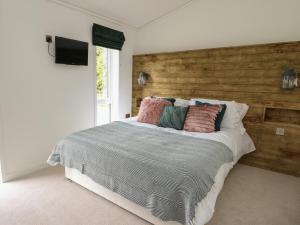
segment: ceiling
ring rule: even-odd
[[[193,0],[60,0],[60,2],[66,3],[71,5],[94,13],[108,18],[117,22],[131,26],[137,28],[139,28],[154,20],[159,18],[169,13]]]

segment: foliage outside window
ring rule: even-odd
[[[100,47],[96,47],[96,65],[97,87],[97,97],[101,99],[107,98],[108,96],[108,79],[107,57],[107,49]]]

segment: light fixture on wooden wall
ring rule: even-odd
[[[293,89],[298,86],[297,76],[297,72],[292,68],[286,68],[282,74],[282,81],[281,88],[285,90],[288,90]]]
[[[143,86],[146,85],[147,81],[149,78],[149,74],[146,73],[142,71],[139,73],[139,76],[137,80],[139,86]]]

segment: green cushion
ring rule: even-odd
[[[182,130],[184,125],[185,118],[188,110],[188,107],[174,106],[166,106],[165,105],[164,110],[160,118],[160,122],[159,125],[160,127],[173,128],[178,130]]]

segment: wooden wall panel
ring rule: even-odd
[[[293,67],[300,73],[300,42],[291,42],[289,43],[282,43],[235,47],[197,50],[180,52],[138,55],[133,56],[132,111],[133,116],[139,113],[137,103],[139,99],[151,95],[182,98],[187,99],[200,97],[230,100],[246,103],[251,107],[244,120],[245,127],[255,143],[258,150],[242,158],[240,162],[250,165],[295,175],[300,176],[300,125],[286,122],[288,118],[282,119],[277,122],[264,121],[265,108],[269,107],[293,109],[300,109],[300,87],[290,91],[280,90],[281,74],[285,67]],[[150,77],[146,86],[142,88],[137,85],[137,79],[140,71],[149,73]],[[285,136],[278,136],[274,134],[277,127],[285,128]],[[273,120],[284,113],[270,110],[267,119],[272,115]],[[291,112],[294,121],[299,121],[297,117],[299,113]]]

